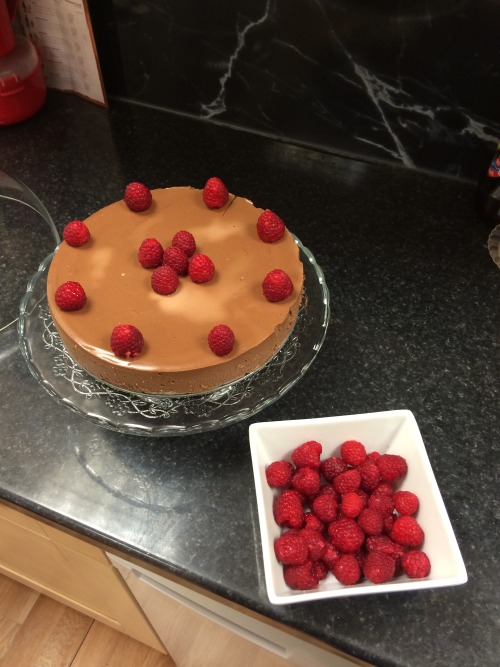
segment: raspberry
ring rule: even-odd
[[[272,243],[278,241],[283,237],[286,228],[282,219],[270,210],[265,210],[259,217],[257,223],[257,234],[261,240],[267,243]]]
[[[367,459],[369,459],[371,461],[375,462],[381,455],[379,452],[375,451],[374,451],[367,454]]]
[[[353,491],[354,492],[348,492],[343,495],[341,503],[341,507],[342,515],[350,518],[354,518],[358,516],[365,507],[365,501],[357,492]]]
[[[179,284],[179,277],[175,270],[165,264],[156,268],[151,275],[151,284],[154,291],[159,294],[164,295],[168,295],[172,294],[176,291]]]
[[[419,550],[409,550],[402,555],[401,560],[401,565],[404,572],[411,578],[424,578],[429,574],[431,567],[429,559],[425,553]]]
[[[290,278],[286,272],[280,269],[274,269],[267,274],[262,284],[262,290],[265,297],[269,302],[279,302],[284,300],[292,294],[293,290],[293,284]]]
[[[233,349],[235,341],[234,333],[230,327],[224,324],[219,324],[212,328],[208,335],[208,345],[213,353],[220,357],[228,355]]]
[[[334,478],[339,474],[346,471],[348,466],[346,462],[342,459],[338,457],[331,457],[322,461],[320,465],[320,469],[326,481],[332,482]]]
[[[361,579],[361,570],[357,557],[351,554],[343,554],[334,562],[332,568],[331,568],[334,575],[339,582],[345,585],[354,585]]]
[[[397,559],[401,557],[404,552],[404,548],[400,545],[396,543],[387,536],[385,535],[374,535],[366,537],[365,545],[367,552],[374,551],[381,551]]]
[[[124,200],[129,209],[136,212],[144,211],[150,208],[152,201],[152,194],[148,187],[141,183],[137,182],[132,182],[127,185],[125,191]]]
[[[284,578],[287,585],[293,589],[304,590],[308,590],[318,587],[319,579],[316,573],[316,569],[313,562],[308,559],[303,565],[288,565],[284,566]]]
[[[189,258],[193,255],[196,248],[196,244],[194,236],[190,232],[183,230],[176,233],[172,239],[171,245],[180,248]]]
[[[292,452],[291,457],[293,462],[298,468],[303,467],[308,467],[316,469],[320,469],[320,456],[322,452],[322,445],[316,441],[312,440],[304,443],[299,446]]]
[[[376,463],[379,468],[381,478],[383,481],[392,482],[398,478],[406,474],[407,470],[407,464],[404,458],[398,455],[390,454],[382,454],[376,461]]]
[[[285,460],[272,462],[266,469],[265,473],[267,482],[270,487],[279,488],[287,487],[290,483],[293,471],[293,467],[291,463]]]
[[[64,311],[76,311],[81,309],[85,305],[87,298],[84,290],[81,284],[75,281],[67,281],[59,286],[56,290],[55,295],[55,301],[57,306]]]
[[[325,563],[321,560],[316,560],[318,561],[313,561],[312,568],[312,573],[314,577],[318,579],[318,581],[325,579],[328,574],[328,568]]]
[[[318,471],[304,467],[296,470],[293,474],[291,484],[294,489],[307,496],[315,496],[318,494],[321,485],[320,478]]]
[[[357,466],[362,464],[366,459],[366,448],[362,443],[355,440],[348,440],[343,443],[340,448],[340,452],[342,459],[346,461],[346,463],[352,466]]]
[[[322,521],[326,523],[329,523],[337,518],[338,510],[338,505],[334,497],[329,494],[321,494],[314,498],[312,505],[312,509],[315,515]]]
[[[372,493],[372,495],[393,495],[394,493],[394,489],[390,483],[388,482],[380,482],[375,488]]]
[[[68,223],[63,230],[63,238],[65,242],[74,247],[80,247],[89,241],[90,237],[90,233],[86,225],[81,221],[75,220]]]
[[[374,535],[381,534],[384,526],[384,516],[377,510],[369,508],[365,508],[360,514],[357,520],[358,524],[366,535]]]
[[[168,246],[163,253],[162,263],[169,266],[175,270],[178,275],[183,276],[187,275],[189,262],[188,257],[184,251],[180,248],[175,246]]]
[[[131,358],[137,357],[143,349],[144,341],[142,334],[135,326],[128,324],[122,324],[114,327],[111,334],[110,343],[111,349],[116,356]]]
[[[281,535],[274,543],[274,550],[277,560],[283,564],[294,565],[301,565],[308,559],[308,549],[307,542],[297,533],[290,531]]]
[[[215,271],[215,267],[211,259],[207,256],[203,254],[195,254],[189,262],[188,271],[189,276],[194,283],[204,283],[208,282],[213,278]]]
[[[326,548],[326,542],[319,532],[317,531],[306,528],[302,528],[298,533],[307,546],[308,552],[308,556],[312,561],[319,560],[324,555]]]
[[[276,498],[273,509],[275,521],[279,526],[286,526],[294,528],[301,528],[303,521],[303,511],[301,499],[299,494],[292,490],[286,489]]]
[[[372,494],[368,500],[368,507],[372,509],[378,510],[384,517],[390,516],[394,509],[394,504],[393,497],[388,495],[378,494]]]
[[[328,534],[334,545],[338,550],[344,553],[351,553],[358,550],[362,545],[366,536],[353,518],[343,517],[331,523],[328,527]]]
[[[394,576],[395,570],[395,561],[391,556],[381,551],[374,550],[368,553],[364,561],[363,572],[366,578],[373,583],[377,584],[389,581]]]
[[[203,200],[207,207],[212,209],[216,208],[220,208],[226,204],[229,194],[227,189],[223,182],[218,177],[211,177],[206,183],[203,190]]]
[[[138,251],[138,259],[141,265],[145,268],[156,268],[162,264],[163,252],[163,248],[157,239],[153,238],[147,238],[142,241]]]
[[[311,512],[304,512],[303,519],[304,527],[309,529],[319,531],[317,532],[322,532],[324,528],[324,523],[316,515]]]
[[[333,481],[333,485],[336,491],[342,494],[359,489],[361,481],[361,476],[357,469],[349,469],[344,472],[336,476]]]
[[[322,557],[322,560],[329,569],[332,569],[333,565],[341,556],[340,552],[336,548],[330,541],[326,541],[325,546],[325,551]]]
[[[402,515],[412,515],[416,513],[418,509],[419,505],[419,500],[417,496],[413,493],[409,491],[398,491],[393,495],[394,503],[394,507],[397,512]]]
[[[403,546],[416,548],[421,545],[424,539],[424,532],[416,520],[410,516],[404,515],[395,520],[390,533],[390,536],[394,541]]]
[[[361,488],[366,491],[372,492],[376,488],[380,481],[380,475],[378,467],[374,462],[367,460],[356,468],[361,475]]]

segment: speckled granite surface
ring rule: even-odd
[[[466,585],[414,593],[347,598],[335,601],[279,607],[268,604],[265,590],[246,422],[201,435],[172,438],[152,438],[124,435],[100,428],[58,405],[32,378],[19,351],[15,326],[0,331],[0,496],[12,502],[189,579],[254,610],[306,632],[375,665],[404,667],[495,665],[497,660],[499,611],[498,564],[498,486],[495,480],[499,465],[498,314],[500,274],[485,248],[489,229],[476,221],[472,209],[474,187],[468,183],[393,167],[338,158],[152,110],[118,104],[108,112],[71,97],[52,93],[44,110],[27,124],[0,129],[0,169],[26,182],[45,203],[60,230],[69,219],[79,218],[120,197],[125,183],[138,178],[154,187],[184,184],[202,185],[208,175],[219,174],[232,190],[280,213],[323,267],[331,293],[332,317],[327,339],[315,363],[298,385],[253,420],[300,418],[404,408],[414,411],[470,577]],[[4,241],[0,245],[2,272],[14,272],[23,258],[23,249],[5,251]],[[7,288],[2,303],[2,312],[21,295]]]

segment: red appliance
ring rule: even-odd
[[[34,115],[44,104],[46,97],[46,88],[42,70],[41,55],[29,39],[21,35],[14,33],[12,23],[16,12],[17,0],[0,0],[0,126],[20,122]]]

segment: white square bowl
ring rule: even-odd
[[[468,580],[465,566],[426,452],[418,426],[412,413],[407,410],[390,411],[355,415],[251,424],[249,428],[250,446],[255,483],[262,545],[266,586],[269,599],[274,604],[288,604],[337,597],[416,590],[463,584]],[[274,460],[290,459],[292,451],[305,441],[316,440],[323,445],[322,459],[332,456],[339,456],[340,445],[349,438],[361,441],[369,451],[402,455],[408,463],[408,471],[399,488],[417,493],[420,503],[417,518],[425,533],[423,548],[431,561],[431,572],[426,579],[412,579],[404,574],[385,584],[374,584],[365,580],[353,586],[342,585],[331,573],[313,590],[307,591],[293,590],[284,582],[282,565],[277,561],[274,552],[274,543],[282,531],[273,517],[273,501],[278,492],[268,486],[265,474],[266,467]]]

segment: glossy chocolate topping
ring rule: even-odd
[[[140,213],[130,211],[122,200],[91,215],[85,222],[90,230],[91,240],[83,247],[72,247],[63,241],[56,252],[48,273],[47,292],[49,306],[56,326],[69,353],[94,376],[125,389],[150,393],[189,393],[206,391],[254,370],[271,358],[286,338],[296,319],[302,295],[303,268],[298,255],[298,248],[289,232],[277,243],[263,243],[256,233],[256,223],[261,211],[248,200],[231,195],[223,209],[209,210],[203,202],[201,190],[185,187],[154,190],[152,208]],[[215,264],[215,276],[209,283],[195,284],[188,276],[182,278],[175,294],[165,296],[155,293],[151,287],[151,271],[142,267],[137,258],[138,247],[145,238],[157,238],[164,248],[170,245],[174,233],[181,230],[191,231],[197,242],[196,252],[208,255]],[[111,351],[109,342],[112,329],[116,324],[133,324],[142,332],[145,342],[142,353],[134,359],[118,358]],[[289,273],[294,286],[293,294],[283,302],[269,303],[262,294],[262,282],[267,273],[277,267]],[[54,304],[54,293],[59,285],[70,280],[80,282],[87,295],[87,303],[81,311],[63,312]],[[227,357],[218,357],[208,348],[207,335],[212,327],[223,322],[231,327],[237,339],[233,350]]]

